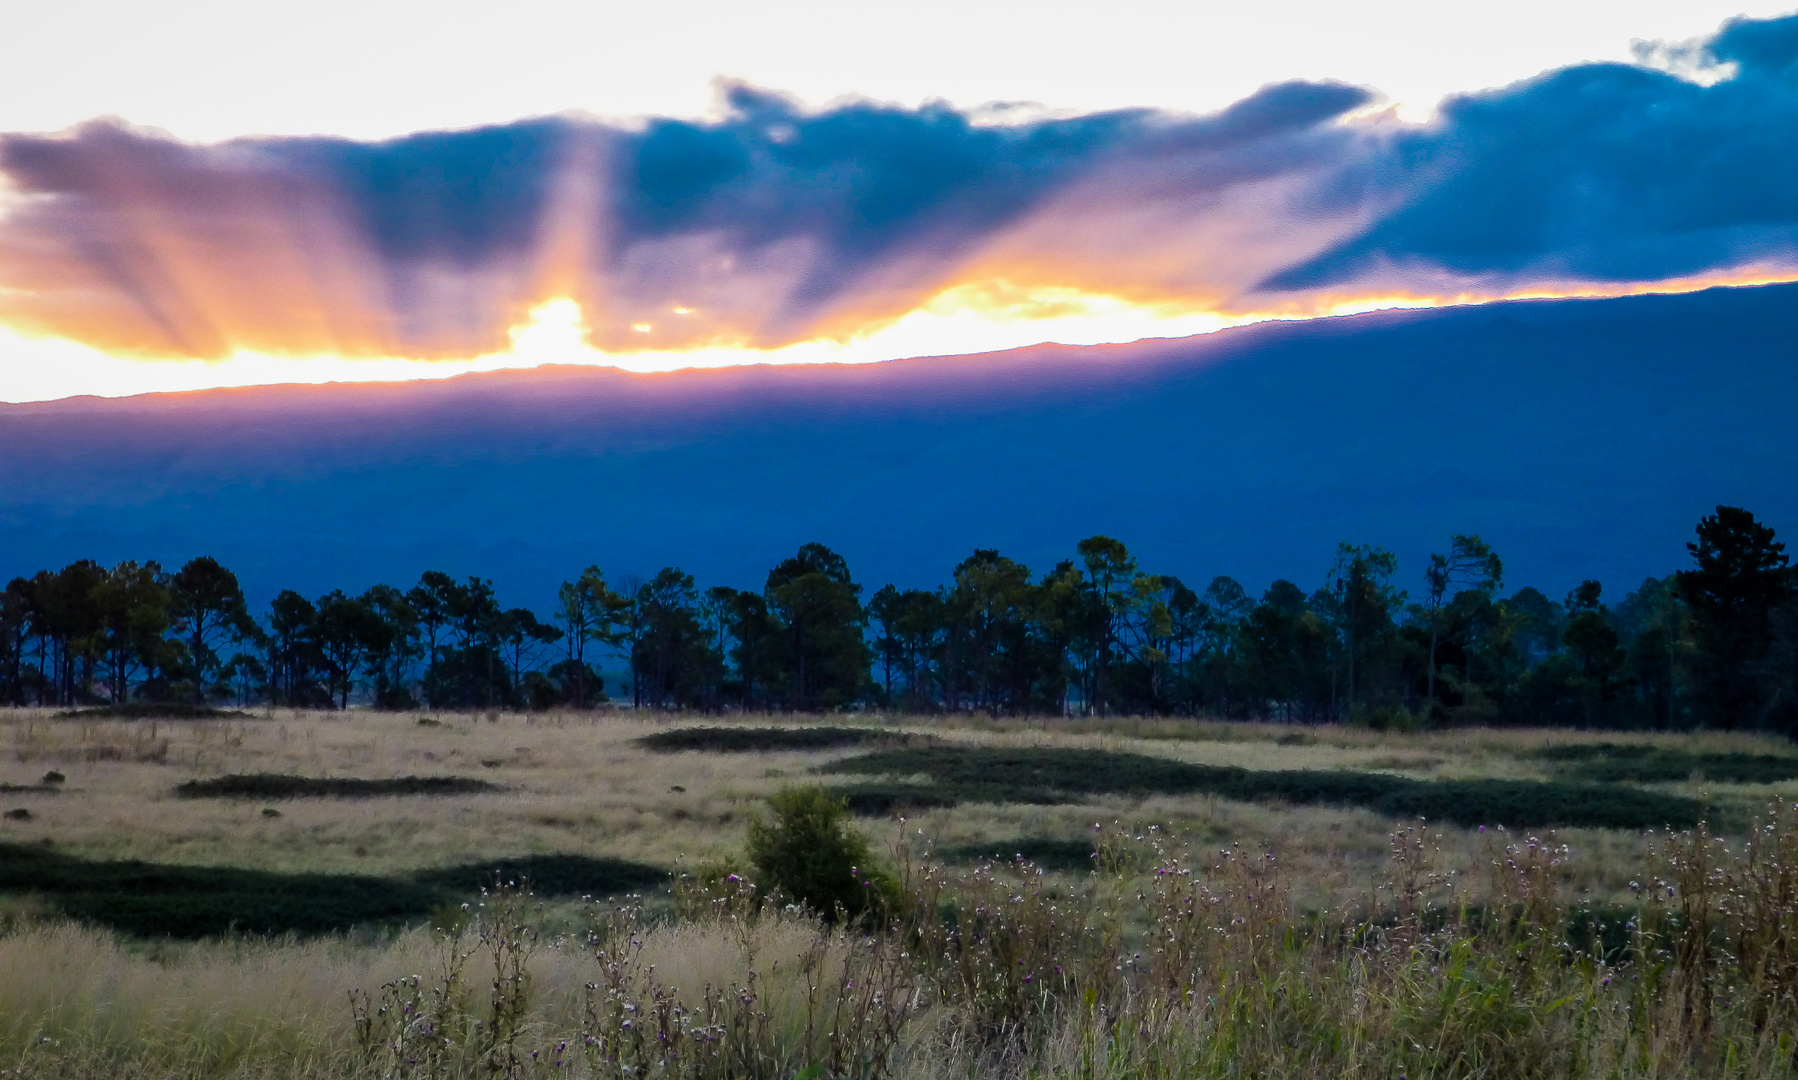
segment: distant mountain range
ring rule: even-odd
[[[1123,538],[1146,567],[1199,584],[1227,573],[1257,592],[1277,576],[1319,585],[1338,540],[1384,544],[1400,555],[1402,584],[1415,589],[1421,559],[1455,532],[1481,533],[1506,559],[1508,586],[1535,584],[1556,595],[1588,576],[1605,581],[1609,599],[1682,565],[1695,520],[1719,502],[1743,505],[1798,540],[1798,284],[1604,300],[1522,302],[1265,324],[1187,339],[1088,348],[1043,346],[987,355],[901,360],[868,366],[760,367],[639,376],[608,369],[551,368],[412,383],[274,387],[0,406],[0,579],[84,557],[158,559],[168,566],[207,552],[236,570],[259,603],[284,586],[310,593],[413,581],[426,568],[493,577],[504,602],[546,606],[557,583],[596,562],[615,580],[677,564],[707,583],[759,587],[769,567],[810,539],[835,547],[865,584],[937,585],[976,547],[995,547],[1043,572],[1095,532]]]

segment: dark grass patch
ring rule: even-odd
[[[676,728],[654,733],[636,740],[639,745],[656,752],[700,751],[729,753],[738,752],[815,751],[862,745],[920,746],[937,744],[934,736],[859,727],[826,726],[808,727],[753,727],[703,726]]]
[[[204,720],[213,719],[244,720],[261,719],[256,714],[189,703],[124,703],[68,710],[57,713],[60,718],[132,720]]]
[[[1776,783],[1798,778],[1798,758],[1771,754],[1701,752],[1654,745],[1597,743],[1550,746],[1537,751],[1536,757],[1553,763],[1556,773],[1570,778],[1599,782],[1682,782],[1697,776],[1713,781],[1729,783]]]
[[[668,878],[666,871],[626,861],[575,856],[527,856],[422,872],[408,877],[310,873],[294,874],[226,867],[184,867],[132,861],[91,861],[32,846],[0,843],[0,892],[34,894],[67,917],[139,937],[190,940],[234,934],[313,936],[370,927],[393,927],[421,922],[442,905],[470,897],[499,879],[508,882],[528,880],[540,896],[607,895],[657,886]]]
[[[502,787],[484,780],[462,777],[429,777],[411,776],[385,779],[319,778],[280,774],[234,774],[205,780],[191,780],[178,785],[173,791],[180,798],[255,798],[259,799],[322,798],[368,798],[390,796],[474,794],[503,791]]]
[[[942,787],[893,782],[878,781],[833,787],[831,793],[842,799],[852,813],[863,816],[885,816],[953,806],[965,800],[952,791]]]
[[[473,892],[501,883],[512,885],[528,884],[534,894],[547,897],[571,897],[611,895],[656,888],[670,878],[667,870],[622,859],[573,855],[535,855],[472,863],[415,874],[415,882],[456,892]]]
[[[1000,841],[949,846],[936,849],[934,854],[947,862],[1016,862],[1020,859],[1047,870],[1084,872],[1092,869],[1095,863],[1095,848],[1090,840],[1082,839],[1074,840],[1037,836],[1026,836]]]
[[[53,784],[20,785],[22,784],[0,784],[0,794],[56,794],[62,789],[58,786]]]
[[[0,891],[38,894],[68,917],[138,936],[192,939],[235,933],[258,935],[313,935],[371,925],[396,925],[422,918],[444,899],[438,891],[408,882],[369,876],[333,874],[287,874],[237,868],[168,866],[135,861],[90,861],[35,847],[0,843]]]
[[[945,746],[874,751],[825,766],[827,771],[876,776],[929,776],[939,805],[954,802],[1064,803],[1095,795],[1209,794],[1236,800],[1357,806],[1398,818],[1422,817],[1466,826],[1491,825],[1525,828],[1553,825],[1636,829],[1689,826],[1698,822],[1702,809],[1696,800],[1612,784],[1495,780],[1420,780],[1375,773],[1347,771],[1253,771],[1235,767],[1206,766],[1129,753],[1051,748],[1000,748]]]

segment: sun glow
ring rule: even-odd
[[[580,308],[565,298],[536,307],[530,324],[512,332],[515,356],[559,357],[545,362],[601,364],[641,373],[759,364],[860,364],[907,357],[988,352],[1049,342],[1077,345],[1135,341],[1147,337],[1179,337],[1210,332],[1266,316],[1228,316],[1209,311],[1142,303],[1072,288],[1020,288],[1003,281],[986,281],[945,289],[913,311],[887,323],[840,338],[820,338],[774,348],[757,348],[726,340],[691,348],[601,352],[580,341]],[[648,337],[653,334],[653,324],[641,323],[632,328]],[[693,308],[675,307],[670,314],[693,314]],[[585,359],[571,359],[579,351]]]
[[[0,401],[29,402],[84,395],[119,397],[148,393],[259,385],[402,381],[445,378],[468,373],[558,365],[607,366],[641,374],[749,365],[860,364],[909,357],[979,353],[1041,344],[1092,345],[1207,334],[1230,327],[1279,319],[1302,319],[1390,309],[1449,306],[1512,299],[1591,297],[1683,292],[1723,285],[1755,285],[1794,280],[1789,268],[1748,268],[1732,274],[1636,285],[1541,287],[1517,290],[1445,289],[1435,296],[1398,289],[1377,295],[1312,296],[1290,309],[1221,311],[1172,301],[1150,302],[1067,287],[1023,287],[1001,279],[950,286],[902,317],[838,338],[823,338],[765,349],[727,340],[681,349],[600,350],[590,343],[584,312],[575,300],[557,296],[532,308],[526,321],[510,330],[508,350],[464,360],[279,356],[243,350],[224,360],[119,358],[68,340],[29,337],[0,326]],[[632,326],[635,333],[653,341],[655,325],[647,322]],[[694,307],[670,307],[671,319],[695,314]]]
[[[465,360],[422,360],[401,358],[285,357],[244,350],[222,360],[119,358],[67,340],[30,338],[0,327],[0,401],[25,402],[81,395],[119,397],[152,392],[291,383],[370,382],[441,378],[476,372],[558,365],[608,366],[639,373],[761,364],[867,363],[914,356],[978,353],[1049,342],[1079,345],[1206,333],[1267,316],[1232,316],[1136,302],[1070,288],[1020,289],[1003,282],[986,282],[946,289],[917,309],[882,326],[839,339],[817,339],[775,348],[758,348],[738,342],[719,341],[693,348],[602,351],[589,344],[582,308],[572,299],[557,297],[533,307],[526,322],[509,330],[508,350]],[[631,328],[644,338],[653,338],[654,323],[638,323]],[[670,317],[694,314],[693,308],[674,307]]]

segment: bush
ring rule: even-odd
[[[846,804],[819,786],[786,788],[769,797],[771,820],[758,816],[749,821],[747,855],[764,890],[776,890],[833,921],[841,917],[860,919],[887,908],[897,896],[897,885],[889,874],[875,864],[866,840],[853,827]]]
[[[1349,722],[1352,726],[1366,727],[1376,731],[1395,732],[1411,732],[1422,730],[1426,725],[1426,715],[1393,704],[1381,706],[1358,704],[1351,711]]]

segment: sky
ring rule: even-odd
[[[1523,296],[1612,295],[1798,279],[1798,23],[1781,4],[1600,2],[1293,4],[1109,3],[724,4],[113,3],[24,4],[0,17],[9,47],[0,71],[0,401],[263,383],[412,378],[549,362],[606,363],[642,371],[742,363],[847,361],[1193,334],[1250,321]]]

